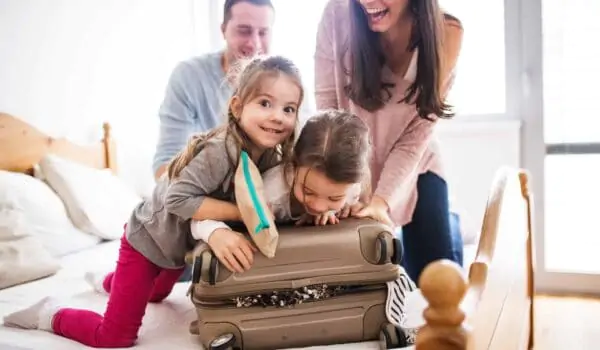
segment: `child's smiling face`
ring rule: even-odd
[[[325,213],[329,211],[339,211],[346,203],[349,191],[357,184],[351,183],[341,183],[335,182],[330,179],[321,171],[313,168],[302,166],[297,169],[296,174],[293,191],[294,196],[303,206],[308,214],[313,215],[317,215]]]
[[[298,117],[298,111],[302,93],[300,88],[294,80],[284,74],[278,74],[274,76],[264,78],[258,91],[251,99],[241,106],[242,102],[235,96],[232,101],[237,110],[241,110],[238,116],[240,124],[254,145],[261,151],[277,146],[289,138],[296,126]]]

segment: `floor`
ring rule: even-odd
[[[579,350],[600,349],[600,299],[581,297],[543,296],[537,296],[535,302],[535,350],[575,349]]]

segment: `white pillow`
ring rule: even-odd
[[[6,207],[0,210],[0,289],[2,289],[24,283],[55,274],[59,270],[60,266],[59,261],[54,257],[50,253],[35,236],[29,235],[32,231],[24,213],[19,210]]]
[[[2,224],[4,229],[2,237],[15,236],[18,232],[34,237],[45,247],[52,256],[58,257],[90,247],[99,243],[101,239],[76,229],[71,222],[63,203],[56,193],[45,183],[28,175],[0,170],[0,210],[3,214]],[[14,211],[19,212],[19,219],[27,223],[26,230],[19,226],[15,216],[7,212]]]
[[[105,239],[113,240],[121,237],[123,233],[123,226],[129,219],[134,208],[142,200],[137,194],[108,169],[101,170],[90,167],[53,155],[48,155],[39,162],[39,173],[61,198],[65,205],[71,219],[76,227],[84,231]]]

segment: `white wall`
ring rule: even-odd
[[[509,121],[468,121],[452,120],[442,122],[437,131],[437,136],[440,141],[445,166],[446,176],[451,194],[451,206],[467,215],[466,219],[475,225],[475,229],[479,230],[483,216],[489,190],[496,172],[500,167],[505,166],[519,167],[521,163],[521,145],[520,122],[515,120]]]
[[[23,119],[54,136],[65,136],[77,141],[90,141],[100,137],[102,121],[111,122],[118,143],[121,175],[141,190],[152,183],[151,158],[156,144],[158,121],[157,113],[169,74],[176,63],[194,54],[208,50],[210,43],[209,33],[194,26],[206,22],[201,16],[209,17],[207,0],[0,0],[0,111],[7,112]]]

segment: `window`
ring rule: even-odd
[[[600,79],[600,71],[596,61],[600,51],[589,39],[600,36],[600,24],[596,18],[600,11],[600,3],[596,0],[543,0],[542,4],[543,64],[543,110],[544,139],[546,150],[544,174],[545,178],[545,203],[544,224],[546,266],[547,270],[599,274],[600,270],[600,259],[593,247],[598,247],[599,240],[595,218],[597,205],[595,200],[600,194],[600,187],[597,180],[600,169],[600,120],[597,115],[597,83]]]
[[[597,199],[600,195],[600,185],[597,180],[600,173],[600,154],[558,154],[545,156],[545,246],[544,250],[546,270],[565,272],[578,272],[594,274],[600,274],[600,257],[598,250],[600,239],[596,222],[597,208]]]
[[[600,50],[597,44],[592,44],[591,40],[600,34],[600,22],[596,19],[600,13],[600,2],[596,0],[544,0],[542,10],[543,25],[544,107],[544,135],[547,143],[555,143],[600,142],[600,119],[597,115],[598,85],[600,78],[600,70],[597,62]]]
[[[314,54],[316,43],[316,38],[318,26],[325,6],[328,0],[311,0],[311,6],[301,5],[297,2],[292,2],[288,0],[274,0],[273,3],[277,12],[273,35],[273,53],[281,54],[291,58],[298,66],[300,70],[305,88],[305,100],[308,105],[309,109],[314,108]]]

